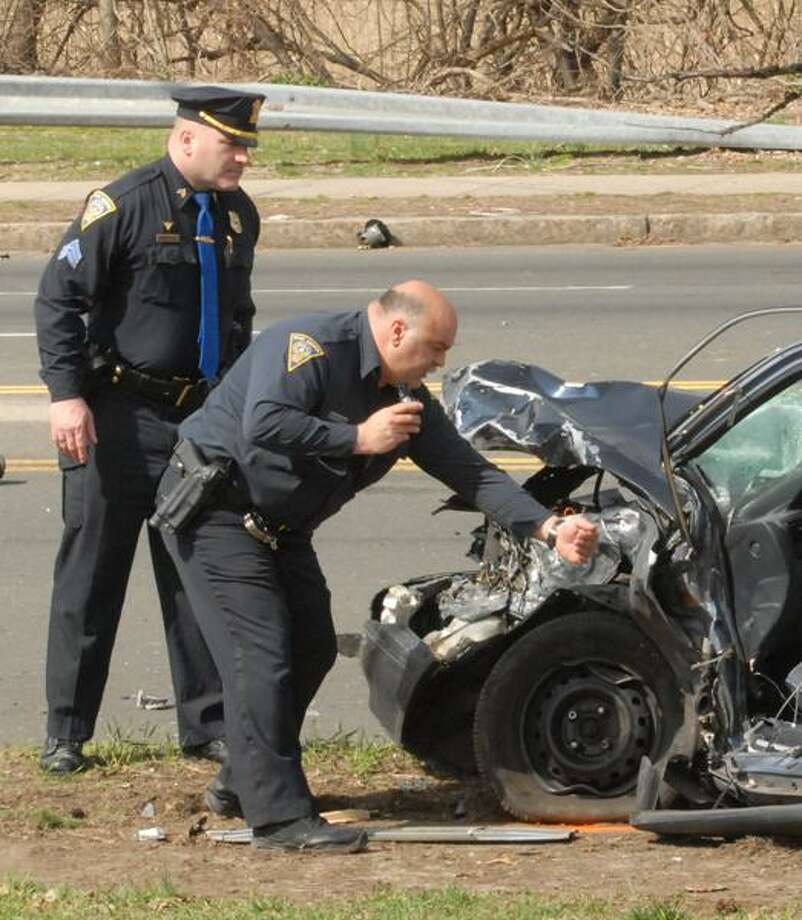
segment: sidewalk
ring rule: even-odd
[[[356,233],[369,218],[381,218],[404,246],[597,243],[602,244],[802,241],[802,172],[713,174],[475,175],[402,178],[356,178],[246,179],[243,186],[256,201],[264,218],[259,248],[356,247]],[[0,203],[39,203],[51,202],[63,214],[75,214],[89,191],[101,184],[97,181],[25,182],[0,183]],[[66,217],[59,220],[24,219],[0,224],[1,250],[51,251],[65,229]]]

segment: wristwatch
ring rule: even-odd
[[[558,529],[565,522],[565,518],[560,517],[553,522],[545,534],[545,542],[548,548],[552,550],[556,548],[557,533]]]

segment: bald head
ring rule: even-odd
[[[382,363],[382,384],[406,384],[412,387],[419,386],[427,373],[444,365],[447,351],[453,346],[457,328],[456,309],[438,288],[422,280],[408,280],[393,286],[368,306],[368,316],[371,328]]]

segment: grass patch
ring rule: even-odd
[[[71,816],[63,816],[48,808],[39,808],[34,811],[32,815],[33,823],[37,830],[44,831],[62,829],[72,829],[77,827],[81,824],[79,819]]]
[[[138,737],[119,725],[113,723],[109,726],[107,737],[101,740],[87,743],[84,748],[84,752],[92,764],[108,772],[114,772],[135,764],[152,761],[175,761],[181,754],[180,747],[172,737],[157,738],[157,729],[153,726],[145,726]]]
[[[594,157],[599,153],[581,145],[547,145],[535,142],[411,136],[354,134],[327,132],[294,132],[262,131],[259,146],[253,152],[254,168],[278,177],[311,176],[416,175],[459,171],[504,169],[504,173],[538,171],[564,167],[576,157]],[[165,151],[166,133],[164,129],[142,129],[52,126],[0,126],[0,177],[7,179],[58,179],[107,178],[160,157]]]
[[[305,741],[303,748],[304,765],[306,769],[347,775],[362,780],[377,774],[412,772],[420,772],[421,764],[416,758],[391,742],[380,739],[356,739],[352,733],[341,733],[328,738],[318,738]],[[183,757],[180,747],[172,736],[158,737],[158,729],[154,726],[146,726],[136,733],[116,724],[110,724],[106,737],[85,743],[83,750],[92,768],[111,773],[133,766],[150,762],[178,762]],[[40,753],[39,748],[31,745],[8,745],[3,749],[8,753],[37,763]],[[59,776],[40,773],[44,777],[59,783],[69,779],[71,775]]]
[[[355,741],[351,734],[342,734],[326,739],[311,739],[304,744],[304,765],[306,769],[323,773],[345,773],[359,780],[364,780],[373,775],[393,773],[420,772],[420,762],[412,755],[405,752],[393,743],[379,739]]]
[[[555,899],[534,895],[473,894],[455,886],[439,890],[407,892],[386,888],[373,895],[346,901],[324,900],[312,905],[299,904],[278,898],[218,899],[181,896],[167,880],[151,888],[118,888],[113,890],[84,892],[65,886],[47,889],[30,881],[12,879],[0,885],[0,920],[18,920],[46,915],[51,920],[82,920],[87,917],[112,916],[121,920],[139,920],[153,915],[180,920],[242,920],[249,918],[292,920],[433,920],[496,920],[500,916],[508,920],[684,920],[716,913],[698,914],[691,905],[679,901],[657,902],[629,908],[599,899],[575,898]],[[791,920],[795,915],[791,909],[777,913],[746,911],[737,908],[726,916],[737,918]]]
[[[133,765],[151,762],[176,761],[181,755],[180,747],[171,736],[158,737],[158,729],[154,726],[146,726],[135,732],[112,722],[107,728],[107,735],[101,739],[88,742],[84,745],[83,752],[90,762],[90,767],[105,773],[113,773]],[[39,746],[25,745],[6,745],[0,751],[37,763],[41,752]],[[39,773],[42,777],[57,783],[69,781],[71,777],[81,775],[81,773],[62,775]],[[0,817],[4,814],[0,808]]]

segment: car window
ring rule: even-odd
[[[709,482],[716,502],[726,516],[745,499],[751,499],[783,477],[796,470],[802,473],[802,380],[798,380],[785,389],[776,394],[738,422],[695,460]]]

